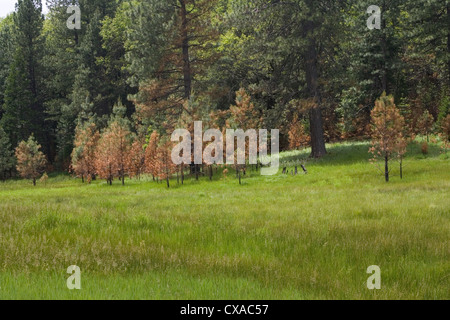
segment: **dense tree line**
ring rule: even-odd
[[[144,171],[163,181],[176,172],[183,181],[184,168],[175,168],[167,161],[171,131],[179,127],[193,129],[193,122],[200,120],[212,128],[280,128],[283,149],[296,149],[310,144],[313,158],[326,155],[325,142],[343,139],[368,137],[373,128],[374,108],[396,105],[402,126],[409,129],[401,135],[440,133],[447,146],[450,106],[450,0],[378,1],[382,12],[381,29],[368,30],[366,22],[369,17],[366,11],[373,1],[304,0],[47,0],[48,15],[42,15],[42,0],[18,0],[15,12],[0,21],[0,177],[10,177],[17,161],[13,150],[31,137],[57,170],[69,170],[89,181],[97,175],[109,181],[118,178],[124,183],[124,176],[139,177]],[[72,4],[81,8],[81,29],[69,29],[67,8]]]

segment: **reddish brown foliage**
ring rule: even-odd
[[[130,178],[136,177],[139,179],[141,174],[144,172],[145,164],[145,155],[144,144],[142,140],[137,138],[133,143],[128,154],[126,161]]]
[[[41,147],[36,141],[32,135],[27,142],[22,141],[16,149],[15,153],[17,160],[17,170],[22,178],[26,179],[30,179],[33,181],[33,185],[36,185],[36,180],[43,172],[45,168],[47,163],[45,155],[40,151]]]
[[[298,114],[295,114],[293,120],[290,125],[288,134],[289,136],[289,148],[292,150],[298,150],[302,148],[307,147],[310,143],[310,136],[306,133],[303,125],[299,119]]]
[[[406,152],[406,146],[404,142],[404,137],[403,133],[405,122],[399,111],[395,105],[393,97],[384,95],[376,102],[375,107],[372,112],[372,146],[370,151],[373,155],[372,161],[375,162],[378,158],[382,158],[384,160],[385,166],[384,174],[387,182],[389,181],[389,173],[390,173],[388,164],[392,157],[397,153]]]
[[[113,122],[104,132],[101,137],[96,150],[96,157],[95,164],[96,170],[100,178],[105,179],[111,184],[115,177],[119,177],[124,185],[125,176],[128,172],[127,159],[130,148],[130,131],[125,127],[117,122]]]
[[[154,177],[153,178],[157,177],[159,172],[158,171],[159,168],[157,154],[158,150],[159,138],[159,134],[155,131],[151,134],[150,139],[147,147],[145,150],[145,156],[144,169],[146,173],[150,174]]]
[[[97,145],[100,135],[96,128],[96,126],[94,123],[90,123],[84,126],[77,126],[76,131],[74,145],[74,149],[72,153],[72,169],[76,176],[83,178],[81,179],[87,178],[87,181],[90,183],[96,172],[95,162],[96,156],[96,151]]]

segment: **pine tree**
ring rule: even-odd
[[[10,137],[13,146],[17,146],[18,142],[25,139],[33,133],[38,140],[46,143],[45,150],[49,149],[47,133],[45,131],[44,120],[42,76],[40,60],[43,53],[43,45],[41,35],[43,23],[42,7],[41,0],[18,0],[16,7],[16,11],[13,15],[14,25],[14,38],[16,47],[6,84],[4,99],[5,103],[3,108],[4,112],[1,122],[4,129]]]
[[[263,120],[259,111],[255,106],[255,104],[251,101],[251,97],[243,87],[240,90],[236,92],[236,99],[235,101],[236,105],[231,106],[229,112],[229,118],[227,122],[227,128],[240,129],[244,131],[251,130],[256,130],[256,139],[258,140],[259,128],[260,130]],[[246,165],[242,164],[237,164],[237,157],[236,159],[236,172],[238,173],[239,179],[241,171],[246,172]],[[246,160],[249,159],[250,143],[246,138],[245,147],[245,156]]]
[[[15,48],[14,43],[14,36],[13,32],[14,26],[13,15],[9,15],[5,18],[0,20],[0,46],[3,50],[0,50],[0,120],[3,112],[1,107],[4,103],[4,97],[6,81],[9,73],[9,69],[12,62]]]
[[[47,161],[45,155],[40,151],[41,147],[36,141],[34,137],[30,136],[28,140],[20,142],[19,146],[16,148],[15,153],[17,160],[17,170],[22,178],[27,179],[32,179],[34,187],[36,184],[36,180],[44,171]]]
[[[9,172],[14,168],[15,162],[14,153],[12,149],[10,144],[9,139],[2,127],[0,127],[0,176],[2,180],[6,179],[6,175],[8,171]]]
[[[110,24],[103,25],[104,19],[113,19],[117,6],[123,1],[101,0],[49,0],[47,4],[50,10],[45,29],[46,47],[46,54],[43,61],[46,69],[46,86],[48,94],[48,100],[46,104],[46,110],[54,128],[54,139],[57,144],[57,158],[58,164],[65,164],[69,158],[75,133],[76,120],[86,101],[92,106],[91,111],[100,117],[102,116],[109,117],[112,111],[111,107],[119,98],[125,101],[127,94],[132,92],[124,92],[126,87],[125,75],[112,74],[107,70],[119,62],[113,59],[124,60],[124,56],[115,56],[107,60],[108,50],[114,47],[104,48],[104,40],[101,32],[108,29]],[[69,16],[66,11],[69,5],[79,5],[81,12],[81,30],[67,28],[66,23]]]
[[[417,0],[412,2],[407,3],[408,16],[410,21],[409,28],[415,43],[415,50],[419,51],[418,53],[422,55],[426,55],[432,52],[433,58],[437,60],[437,65],[442,67],[436,69],[443,81],[444,95],[450,95],[450,2],[439,0]]]
[[[125,117],[126,108],[120,103],[115,106],[109,125],[102,134],[96,150],[96,170],[100,177],[107,180],[110,185],[115,177],[119,177],[123,185],[125,185],[125,177],[128,173],[128,155],[131,145],[131,133],[129,127],[129,120]]]
[[[177,168],[172,161],[171,155],[171,151],[173,146],[170,141],[163,141],[158,148],[156,157],[157,159],[156,164],[158,175],[161,180],[166,180],[167,187],[170,188],[170,179],[173,174],[177,171]]]
[[[142,2],[132,13],[133,21],[138,21],[132,28],[129,42],[127,46],[130,50],[129,56],[131,64],[130,69],[134,75],[131,79],[134,85],[141,88],[136,100],[138,113],[144,118],[149,119],[160,128],[164,127],[168,132],[172,130],[180,117],[186,112],[184,108],[186,101],[190,100],[194,91],[202,93],[202,78],[206,73],[206,68],[216,59],[211,50],[217,37],[217,33],[212,26],[211,17],[216,0],[194,0],[155,0]]]
[[[331,78],[327,71],[336,59],[341,39],[345,38],[346,34],[343,28],[345,24],[343,12],[350,7],[348,1],[319,1],[315,0],[271,1],[258,0],[252,1],[237,0],[231,2],[233,13],[230,27],[234,29],[230,37],[237,39],[236,47],[243,46],[242,55],[238,57],[239,72],[255,77],[245,81],[252,81],[251,85],[255,88],[263,103],[267,106],[270,122],[279,123],[279,114],[285,112],[285,108],[292,99],[301,99],[314,101],[313,107],[308,110],[310,123],[309,127],[311,139],[312,157],[319,158],[326,154],[323,112],[329,103],[327,97],[330,93],[325,85]],[[242,68],[243,61],[247,60],[251,67]]]
[[[108,185],[112,185],[114,178],[118,176],[119,170],[118,164],[114,156],[116,146],[115,143],[114,134],[109,130],[105,130],[102,134],[96,149],[95,158],[95,168],[99,178],[107,180]]]
[[[159,137],[159,133],[158,135],[157,131],[153,131],[150,136],[148,144],[145,150],[145,169],[144,167],[145,172],[152,175],[154,181],[157,176],[158,176],[159,172],[158,168],[159,168],[157,153],[158,153]]]
[[[90,183],[95,175],[95,153],[100,136],[94,123],[86,123],[84,124],[80,123],[77,127],[75,136],[74,147],[71,158],[72,158],[72,169],[76,176],[81,177],[84,183],[85,179]]]
[[[372,147],[369,149],[373,156],[372,162],[376,162],[378,158],[382,158],[384,162],[384,173],[386,182],[389,182],[390,169],[389,168],[389,162],[397,153],[401,153],[403,155],[406,149],[404,142],[403,129],[404,131],[404,119],[395,105],[393,97],[383,94],[380,99],[376,101],[375,107],[372,111]]]
[[[143,140],[136,137],[133,142],[129,151],[126,162],[127,162],[128,171],[130,178],[137,177],[139,180],[141,175],[144,171],[145,165],[145,152]]]

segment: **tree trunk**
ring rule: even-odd
[[[403,158],[400,158],[400,178],[403,179]]]
[[[447,59],[447,63],[448,81],[448,87],[450,90],[450,2],[447,2],[447,31],[447,54],[448,54]],[[450,92],[447,93],[450,94]]]
[[[389,159],[387,155],[385,157],[385,176],[386,182],[389,182],[389,167],[388,165]]]
[[[33,186],[36,186],[36,178],[33,178]]]
[[[181,33],[182,41],[183,68],[184,88],[184,99],[190,99],[191,94],[192,80],[192,76],[190,63],[189,48],[188,22],[186,5],[185,0],[179,0],[180,5],[181,9],[182,27]]]
[[[312,150],[311,157],[316,158],[321,158],[327,154],[324,137],[323,126],[323,122],[320,107],[317,107],[310,110],[310,116],[311,138],[311,144]]]
[[[386,29],[386,19],[384,19],[382,14],[381,20],[382,19],[381,31],[382,33],[381,44],[383,53],[382,72],[381,79],[382,91],[386,93],[388,96],[389,92],[388,88],[387,71],[387,40],[385,31]],[[385,1],[383,1],[382,12],[384,12],[387,10]]]
[[[323,126],[323,122],[320,105],[321,101],[320,92],[318,82],[319,78],[318,67],[318,55],[316,47],[316,41],[313,34],[315,29],[313,21],[307,22],[305,27],[307,36],[310,38],[306,54],[306,77],[309,96],[313,99],[317,105],[309,111],[310,122],[311,144],[312,150],[311,157],[316,158],[320,158],[327,154],[325,144]]]
[[[181,168],[181,182],[183,186],[184,184],[184,163],[182,163]]]

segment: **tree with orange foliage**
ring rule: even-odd
[[[110,130],[106,130],[102,134],[96,149],[95,167],[97,173],[101,179],[105,179],[109,185],[112,185],[113,179],[118,176],[119,168],[114,155],[116,151],[115,138],[114,133]]]
[[[129,129],[129,121],[125,116],[126,108],[120,103],[113,108],[113,115],[108,126],[102,134],[96,150],[96,166],[97,172],[101,178],[106,179],[111,186],[114,178],[117,177],[122,181],[123,186],[125,183],[125,177],[128,172],[128,165],[127,161],[129,152],[131,147],[131,133]]]
[[[137,177],[139,180],[141,175],[144,171],[145,165],[145,153],[144,144],[142,141],[142,139],[136,138],[132,144],[127,158],[127,163],[128,171],[130,178]]]
[[[158,132],[155,131],[154,130],[150,136],[148,144],[145,150],[145,154],[144,171],[147,173],[152,175],[154,181],[158,174],[158,168],[159,168],[157,155],[158,153],[159,136]]]
[[[36,186],[36,180],[44,171],[47,161],[45,155],[40,151],[41,147],[37,142],[33,136],[30,136],[27,142],[22,141],[15,150],[15,154],[17,159],[17,170],[22,178],[26,179],[30,179],[33,181],[33,185]]]
[[[299,119],[298,114],[295,114],[293,120],[290,125],[288,134],[289,136],[289,148],[292,150],[299,150],[302,148],[307,147],[310,143],[310,137],[305,131],[304,125],[302,123]]]
[[[230,126],[245,130],[250,129],[259,129],[263,121],[260,111],[256,108],[254,104],[251,100],[251,96],[248,94],[244,88],[242,88],[236,92],[236,105],[230,106],[230,115],[229,124]]]
[[[95,124],[91,122],[92,123],[80,124],[77,126],[75,135],[74,148],[71,156],[72,160],[72,169],[76,176],[81,177],[84,184],[85,176],[89,184],[95,176],[95,165],[97,144],[100,138],[100,135]]]
[[[404,130],[405,120],[401,115],[394,102],[394,98],[392,96],[388,96],[384,93],[379,100],[376,101],[375,107],[372,111],[371,115],[372,119],[372,147],[369,149],[373,156],[372,160],[375,164],[378,158],[383,158],[385,166],[384,171],[386,182],[389,182],[389,176],[390,172],[389,167],[389,162],[395,154],[401,153],[405,151],[406,147],[404,143],[403,128]]]
[[[158,171],[158,175],[161,180],[166,180],[167,186],[170,189],[170,178],[177,170],[177,166],[173,163],[171,154],[173,146],[170,141],[163,141],[158,148],[156,158],[157,158],[156,165],[156,170]]]
[[[251,97],[244,88],[242,88],[236,92],[236,105],[230,106],[229,114],[229,118],[226,123],[226,128],[241,129],[245,131],[253,129],[256,130],[256,137],[258,141],[259,132],[258,130],[261,126],[263,122],[262,114],[255,106],[253,102],[251,102]],[[246,174],[246,165],[236,165],[236,170],[237,176],[240,180],[241,171]],[[249,141],[246,141],[245,146],[245,156],[247,160],[249,156]]]
[[[136,69],[140,75],[140,90],[136,100],[137,112],[141,118],[150,119],[159,125],[164,126],[166,130],[173,131],[175,125],[184,112],[185,102],[190,100],[193,92],[204,92],[204,82],[201,77],[207,72],[208,68],[217,58],[214,48],[219,35],[212,21],[214,9],[218,2],[217,0],[159,0],[137,4],[142,10],[136,11],[136,26],[132,28],[131,35],[133,46],[129,56],[139,59],[143,56],[152,57],[144,67],[136,63],[132,64],[132,69]],[[140,27],[146,31],[141,32]]]

